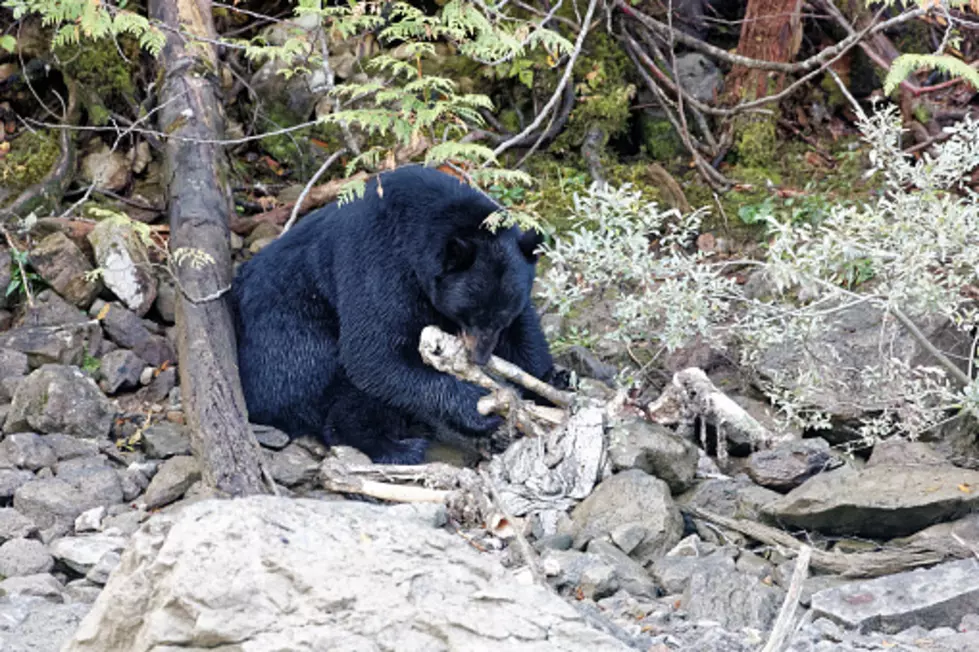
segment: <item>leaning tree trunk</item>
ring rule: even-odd
[[[216,37],[209,0],[149,0],[151,17],[183,32],[167,31],[167,42],[160,59],[162,86],[159,92],[159,129],[170,136],[166,141],[164,170],[169,209],[171,253],[183,249],[203,250],[214,261],[196,268],[187,261],[175,266],[181,294],[177,307],[178,355],[183,404],[205,483],[232,496],[264,492],[258,446],[248,426],[245,404],[239,378],[233,325],[227,291],[232,277],[229,244],[230,191],[227,182],[227,169],[222,147],[211,142],[224,134],[224,116],[214,81],[218,62],[213,47],[206,41],[185,38],[184,33],[213,41]]]
[[[749,58],[786,63],[791,62],[798,53],[802,40],[801,0],[748,0],[737,50],[738,54]],[[749,114],[735,122],[737,150],[742,162],[750,166],[764,166],[770,163],[775,144],[776,115],[762,116]],[[725,78],[726,92],[731,103],[761,98],[779,91],[784,85],[784,73],[753,69],[736,64]]]

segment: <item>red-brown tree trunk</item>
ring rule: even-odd
[[[737,51],[739,55],[755,59],[786,63],[792,61],[799,51],[802,35],[801,0],[748,0]],[[757,99],[780,89],[784,82],[784,74],[771,71],[755,70],[737,65],[728,73],[725,84],[732,99]]]

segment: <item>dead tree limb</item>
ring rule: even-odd
[[[201,141],[220,139],[224,130],[224,118],[215,75],[218,63],[212,43],[216,37],[209,0],[150,0],[149,7],[152,18],[166,25],[180,25],[185,32],[198,38],[192,42],[170,31],[160,59],[162,85],[158,99],[164,106],[159,115],[160,131],[176,137],[166,140],[164,173],[171,231],[170,250],[197,249],[207,253],[213,261],[199,268],[186,263],[176,266],[177,281],[183,292],[177,304],[178,352],[182,397],[195,451],[201,462],[204,482],[229,495],[245,495],[265,492],[258,445],[248,426],[245,403],[239,379],[232,316],[226,293],[232,279],[229,243],[230,189],[227,184],[227,167],[221,145]]]

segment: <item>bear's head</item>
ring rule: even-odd
[[[435,309],[459,328],[473,361],[479,365],[484,365],[493,353],[502,332],[515,321],[528,304],[535,275],[536,251],[542,240],[535,230],[523,232],[515,227],[494,233],[482,228],[474,232],[449,236],[443,248],[439,271],[430,282],[428,289],[429,296]]]

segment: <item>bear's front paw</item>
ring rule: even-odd
[[[483,415],[476,411],[472,411],[463,425],[466,430],[475,435],[489,435],[495,432],[502,426],[504,422],[503,418],[495,414],[487,415]]]

